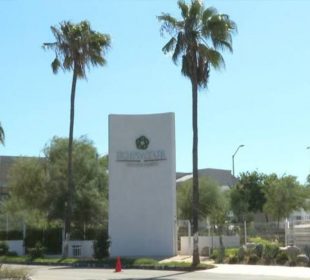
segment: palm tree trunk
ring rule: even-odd
[[[76,68],[74,67],[72,83],[71,90],[70,113],[69,139],[68,144],[68,159],[67,174],[68,178],[67,184],[68,182],[67,189],[67,205],[65,215],[65,239],[64,254],[63,252],[64,257],[67,257],[69,252],[68,243],[70,239],[71,228],[72,206],[73,197],[75,186],[74,188],[73,175],[72,159],[73,149],[73,140],[74,120],[75,98],[76,91],[77,73]]]
[[[191,80],[192,84],[192,115],[193,137],[193,151],[192,149],[193,157],[193,187],[192,211],[193,233],[193,255],[192,266],[195,267],[200,263],[199,255],[198,236],[198,227],[199,195],[199,191],[198,168],[198,95],[197,70],[194,66],[193,76]]]

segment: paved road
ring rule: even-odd
[[[200,280],[204,279],[213,280],[267,280],[277,280],[310,279],[310,268],[294,267],[261,266],[238,265],[220,265],[216,268],[210,270],[191,272],[163,271],[126,269],[119,273],[115,273],[114,270],[108,269],[97,269],[79,268],[59,267],[37,266],[27,266],[32,272],[32,279],[35,280],[91,280],[132,280],[136,279],[147,280],[153,279],[166,280]]]

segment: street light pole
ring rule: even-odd
[[[245,146],[246,145],[241,144],[243,145],[239,145],[235,152],[232,156],[232,173],[234,177],[235,175],[235,171],[234,160],[235,156],[239,150],[241,148]]]

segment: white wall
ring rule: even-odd
[[[8,241],[3,241],[7,243],[9,247],[9,251],[11,252],[15,252],[20,256],[24,255],[25,251],[23,244],[23,240],[6,240]]]
[[[220,246],[219,240],[219,236],[199,236],[199,244],[200,254],[204,247],[215,248],[219,248]],[[181,247],[180,254],[183,255],[191,255],[193,250],[192,247],[193,243],[193,239],[192,237],[182,236],[181,239]],[[232,247],[240,247],[240,238],[239,234],[234,236],[222,236],[223,242],[223,244],[225,248]]]
[[[94,241],[92,240],[71,240],[73,241],[68,241],[69,247],[69,257],[77,257],[86,258],[93,257],[94,253],[94,249],[93,245]],[[80,255],[74,255],[73,249],[74,247],[80,250]]]
[[[109,115],[109,233],[111,240],[110,256],[171,256],[176,254],[176,223],[175,148],[175,128],[173,113],[145,115]],[[136,139],[144,135],[149,141],[149,147],[145,150],[137,149]]]

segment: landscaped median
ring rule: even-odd
[[[105,268],[115,268],[116,262],[116,258],[94,259],[63,258],[50,258],[50,257],[31,259],[26,256],[17,256],[13,257],[9,256],[0,256],[0,263],[11,264],[51,265],[55,266],[58,265],[63,265],[77,267],[83,267],[96,268],[100,267]],[[197,270],[201,270],[208,269],[216,267],[211,264],[203,263],[199,264],[196,268],[191,267],[191,262],[185,261],[171,261],[167,260],[163,261],[157,259],[147,258],[121,258],[122,269],[147,269],[170,270],[186,271]]]

